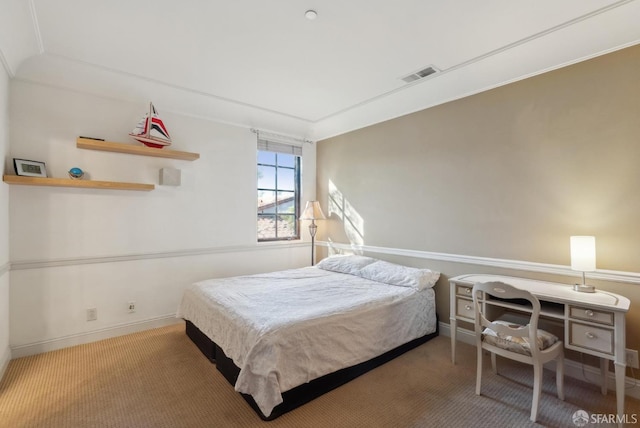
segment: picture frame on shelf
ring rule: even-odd
[[[39,177],[47,177],[46,167],[44,162],[23,159],[13,158],[14,167],[15,171],[18,176]]]

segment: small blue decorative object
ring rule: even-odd
[[[73,179],[80,179],[82,178],[84,174],[83,170],[77,167],[72,167],[68,172],[69,176]]]

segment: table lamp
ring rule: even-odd
[[[595,286],[591,285],[586,285],[585,280],[585,272],[596,270],[596,261],[595,236],[571,236],[570,239],[571,265],[571,270],[582,271],[582,284],[574,284],[574,291],[585,292],[595,292]]]
[[[299,219],[302,220],[311,220],[311,224],[309,226],[309,231],[312,239],[311,244],[311,265],[314,266],[314,245],[315,237],[317,230],[317,225],[315,224],[315,220],[322,220],[327,218],[324,215],[320,205],[318,201],[308,201],[302,214]]]

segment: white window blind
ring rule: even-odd
[[[266,139],[259,135],[257,145],[258,150],[262,151],[266,151],[293,155],[301,157],[302,155],[302,147],[298,145],[294,145],[286,143],[273,141],[273,140]]]

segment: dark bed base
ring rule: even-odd
[[[432,333],[402,345],[368,361],[336,371],[282,393],[283,402],[274,408],[272,412],[268,417],[264,415],[250,395],[241,393],[243,397],[259,416],[262,420],[269,421],[310,401],[317,397],[338,387],[375,368],[420,345],[438,336],[440,323],[436,322],[436,331]],[[201,351],[211,362],[215,362],[217,368],[233,387],[235,384],[240,370],[229,357],[225,355],[222,349],[213,342],[187,319],[186,324],[186,334],[198,347]]]
[[[193,341],[200,350],[212,363],[216,363],[216,344],[212,341],[194,325],[194,324],[187,320],[186,320],[186,333],[189,338]]]

